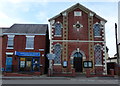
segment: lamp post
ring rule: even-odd
[[[115,22],[115,33],[116,41],[116,45],[117,57],[117,62],[119,66],[119,51],[118,44],[117,31],[117,24]]]
[[[117,72],[119,76],[119,68],[118,70],[119,64],[119,51],[118,44],[117,31],[117,24],[115,22],[115,33],[116,41],[116,45],[117,57]]]

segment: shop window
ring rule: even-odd
[[[96,46],[95,47],[95,65],[102,65],[102,54],[101,47],[102,46],[98,45]]]
[[[95,24],[93,28],[94,30],[94,36],[97,36],[95,37],[102,35],[100,34],[101,32],[100,24]]]
[[[20,66],[20,71],[30,71],[28,72],[33,71],[39,71],[40,69],[40,59],[39,61],[40,58],[39,57],[35,57],[31,58],[20,57],[19,61],[20,59],[20,63],[19,68]]]
[[[61,64],[61,45],[60,44],[56,44],[54,47],[54,54],[56,55],[54,59],[54,64]]]
[[[62,34],[62,27],[61,23],[57,22],[56,24],[55,22],[55,35],[57,36]]]
[[[7,49],[13,49],[14,45],[14,35],[8,35],[8,40],[7,45]]]
[[[25,58],[20,58],[20,71],[24,71],[25,69]]]
[[[34,58],[33,61],[33,71],[39,71],[39,59],[38,58]]]
[[[24,68],[25,66],[25,58],[20,58],[20,68]]]
[[[26,49],[34,49],[34,36],[26,36]]]

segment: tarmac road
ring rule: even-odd
[[[111,85],[117,84],[119,85],[120,84],[120,80],[118,78],[110,77],[92,77],[88,78],[84,77],[48,77],[43,76],[39,77],[5,77],[1,78],[2,82],[2,84],[105,84],[103,85],[109,84],[113,84]]]

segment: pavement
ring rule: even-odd
[[[3,85],[4,84],[69,84],[67,83],[72,84],[114,84],[112,85],[117,84],[120,86],[120,79],[117,77],[90,77],[88,78],[84,76],[69,77],[47,77],[46,75],[42,75],[42,76],[26,77],[0,77],[0,79]]]

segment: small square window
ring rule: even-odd
[[[82,16],[82,15],[81,11],[75,11],[74,14],[74,16]]]

